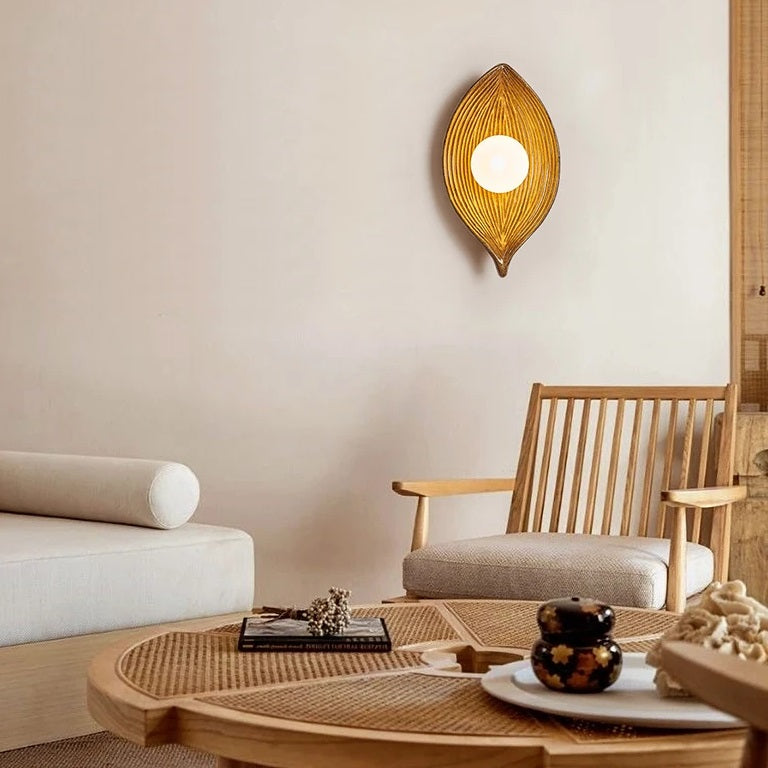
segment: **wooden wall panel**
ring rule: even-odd
[[[731,380],[740,384],[740,411],[768,411],[768,144],[766,114],[768,107],[768,0],[730,0],[731,172]]]

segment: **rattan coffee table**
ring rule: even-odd
[[[197,631],[159,633],[129,647],[105,651],[91,663],[88,680],[88,706],[95,720],[114,733],[145,746],[176,742],[218,756],[219,768],[270,766],[288,768],[425,768],[455,766],[463,768],[539,767],[566,768],[678,766],[737,767],[745,736],[743,729],[712,731],[654,730],[570,720],[519,708],[489,696],[478,681],[488,664],[504,663],[526,655],[537,635],[536,602],[451,600],[357,606],[354,616],[385,616],[396,649],[389,653],[239,653],[235,647],[240,623],[217,627],[203,621]],[[646,651],[677,615],[662,612],[618,607],[614,636],[626,652]],[[461,665],[444,666],[455,657]]]

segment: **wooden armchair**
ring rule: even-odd
[[[585,595],[617,605],[683,610],[687,598],[700,592],[712,581],[728,579],[731,504],[745,497],[746,489],[733,486],[734,431],[737,401],[735,385],[716,387],[588,387],[545,386],[537,382],[532,389],[515,478],[393,482],[395,493],[418,498],[410,555],[403,560],[403,585],[409,598],[494,598],[543,600],[570,595]],[[428,545],[429,501],[431,497],[505,491],[513,493],[506,534]]]

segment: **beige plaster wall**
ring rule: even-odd
[[[203,495],[197,521],[242,526],[257,540],[257,601],[301,603],[334,585],[350,587],[359,602],[399,593],[400,560],[409,543],[412,504],[389,491],[391,479],[508,474],[515,465],[524,407],[532,380],[554,383],[714,383],[728,378],[727,0],[396,0],[0,0],[0,370],[2,374],[1,448],[171,458],[188,463],[201,478]],[[441,142],[450,114],[468,85],[501,60],[513,66],[541,96],[556,126],[563,158],[560,191],[548,219],[516,256],[504,281],[449,207],[440,178]],[[497,498],[435,505],[435,537],[493,532],[503,524],[507,501]]]

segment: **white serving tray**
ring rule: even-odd
[[[744,722],[693,698],[664,698],[657,693],[653,680],[655,669],[645,663],[644,653],[624,653],[620,679],[605,691],[585,694],[559,692],[548,689],[536,678],[529,659],[494,667],[481,678],[482,687],[494,697],[519,706],[551,714],[592,721],[650,727],[685,729],[712,729],[746,727]]]

